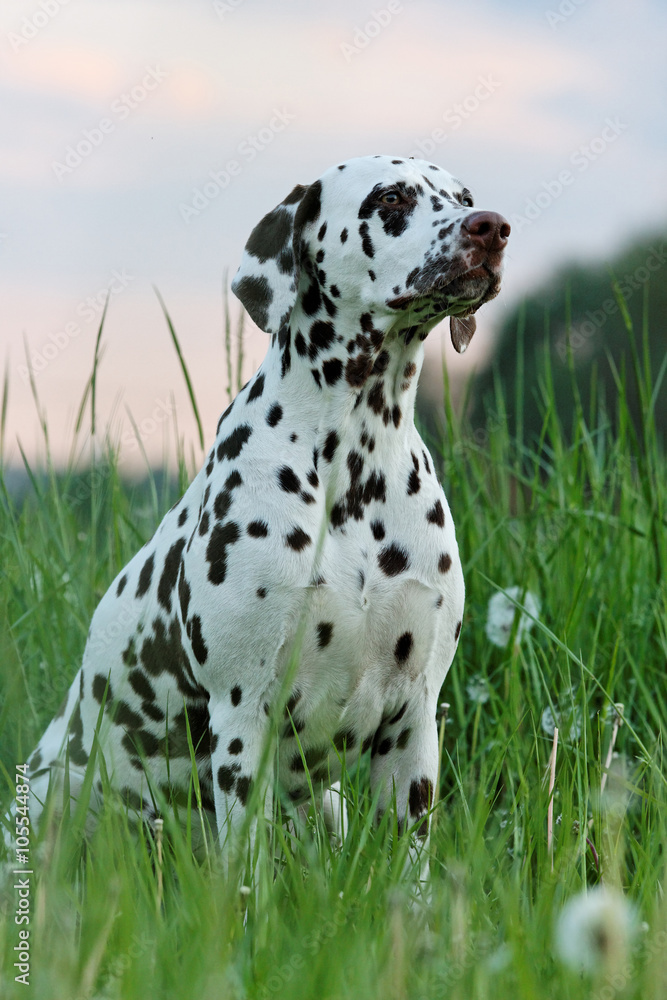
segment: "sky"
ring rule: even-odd
[[[224,275],[231,280],[252,227],[298,183],[310,183],[335,162],[366,154],[422,155],[452,172],[474,192],[476,207],[499,211],[512,223],[502,293],[479,313],[477,333],[464,359],[453,354],[443,327],[427,340],[426,383],[436,385],[443,350],[455,385],[488,362],[497,325],[520,298],[569,260],[609,259],[629,241],[648,232],[664,232],[667,216],[665,93],[667,6],[658,0],[560,0],[452,3],[423,0],[381,0],[376,4],[346,0],[159,0],[6,0],[0,9],[0,346],[10,383],[3,456],[8,464],[20,463],[19,442],[32,462],[44,455],[43,435],[30,384],[30,374],[48,424],[51,454],[62,463],[70,453],[77,410],[91,366],[103,302],[110,293],[97,386],[97,427],[111,426],[129,467],[141,460],[141,448],[156,462],[181,434],[196,461],[201,457],[185,387],[155,289],[167,304],[189,365],[209,447],[228,394],[222,307]],[[267,335],[249,327],[245,345],[244,378],[262,361]]]

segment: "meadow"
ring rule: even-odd
[[[377,824],[366,781],[367,762],[343,778],[351,824],[343,845],[332,844],[315,813],[304,830],[294,831],[277,805],[271,818],[259,815],[255,873],[242,888],[223,876],[213,844],[198,860],[191,853],[190,817],[198,809],[195,783],[188,810],[164,816],[164,833],[135,826],[123,810],[107,809],[90,839],[84,836],[82,811],[73,808],[44,836],[30,841],[29,924],[14,921],[20,897],[11,876],[3,882],[0,906],[0,997],[33,996],[40,1000],[278,998],[286,1000],[461,1000],[561,998],[663,1000],[667,993],[667,779],[663,743],[667,725],[667,461],[654,414],[667,366],[651,371],[647,330],[634,328],[616,288],[628,332],[627,365],[612,368],[620,402],[612,420],[592,385],[585,411],[577,390],[571,353],[572,403],[567,415],[556,411],[548,352],[534,384],[521,378],[524,347],[520,323],[516,338],[517,383],[511,423],[499,384],[482,429],[472,431],[445,401],[445,424],[429,445],[437,459],[457,529],[468,592],[460,647],[440,696],[441,773],[430,844],[430,890],[414,902],[415,882],[403,877],[408,842],[389,813]],[[77,671],[93,609],[115,574],[152,533],[195,469],[181,442],[170,474],[147,471],[141,484],[122,477],[117,444],[95,427],[99,447],[91,467],[55,469],[48,460],[48,421],[42,417],[47,461],[39,471],[28,466],[32,488],[19,501],[1,480],[0,803],[8,805],[16,790],[16,767],[26,760]],[[538,400],[543,425],[537,439],[524,433],[521,402],[530,395]],[[95,413],[95,367],[81,405],[78,433],[84,441]],[[29,986],[15,982],[17,954],[20,929],[29,929]],[[512,587],[503,601],[508,620],[488,626],[489,601]],[[639,422],[622,405],[630,386],[642,402]]]

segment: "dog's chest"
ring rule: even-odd
[[[463,603],[463,584],[451,517],[448,510],[447,528],[429,524],[426,515],[437,502],[447,505],[435,478],[413,509],[388,502],[393,493],[389,482],[387,502],[377,504],[360,522],[348,518],[343,527],[326,533],[316,576],[304,602],[303,628],[299,638],[298,667],[291,687],[298,697],[292,714],[304,748],[316,753],[329,744],[328,765],[336,773],[337,761],[330,748],[346,738],[348,758],[352,760],[386,717],[394,714],[405,701],[427,685],[440,687],[438,649],[442,630],[452,634]],[[289,740],[291,724],[286,725],[287,745],[281,752],[283,777],[289,785],[300,762]],[[447,573],[442,573],[442,553],[448,554]]]

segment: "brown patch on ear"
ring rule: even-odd
[[[474,315],[464,317],[450,316],[450,330],[452,342],[455,349],[460,354],[464,353],[468,346],[476,329],[476,320]]]

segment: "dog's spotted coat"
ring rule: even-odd
[[[450,509],[426,448],[414,427],[413,412],[425,337],[447,315],[455,348],[464,350],[474,330],[473,311],[499,291],[501,258],[510,228],[500,215],[472,210],[471,194],[447,172],[425,161],[378,156],[354,159],[331,169],[309,186],[298,186],[252,230],[233,289],[254,320],[272,339],[261,368],[223,414],[204,467],[146,544],[114,581],[94,614],[80,672],[30,760],[33,823],[51,777],[62,779],[63,763],[69,761],[71,795],[80,790],[102,704],[101,744],[112,784],[134,808],[154,817],[157,800],[185,801],[192,773],[186,718],[196,754],[203,804],[216,819],[221,841],[241,824],[291,655],[299,652],[277,748],[279,780],[287,798],[301,804],[309,797],[304,757],[314,783],[338,780],[343,752],[348,764],[370,751],[372,780],[384,807],[395,792],[400,821],[425,833],[438,769],[436,703],[460,636],[465,586]],[[92,802],[103,788],[96,779]]]

